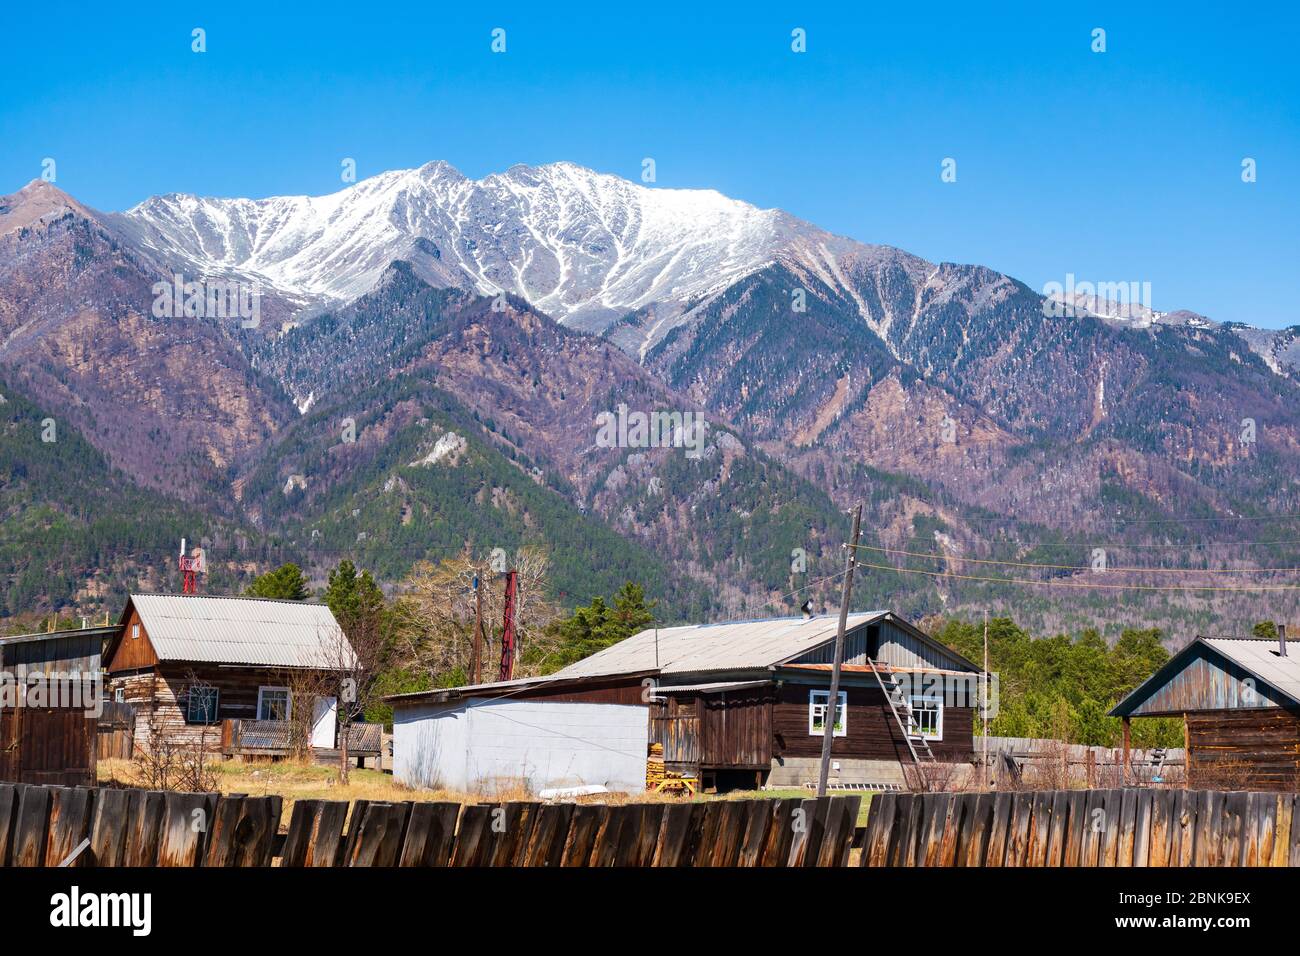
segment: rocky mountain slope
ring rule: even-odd
[[[1066,310],[1012,278],[979,266],[931,263],[892,247],[861,244],[709,191],[656,189],[562,163],[469,179],[442,162],[367,179],[331,196],[252,200],[157,196],[122,214],[97,212],[42,182],[0,199],[0,364],[13,386],[73,428],[129,481],[227,522],[269,561],[283,550],[319,567],[341,552],[357,553],[393,580],[416,558],[498,539],[549,543],[571,569],[584,548],[611,555],[610,540],[630,542],[622,560],[591,579],[595,589],[623,573],[655,580],[676,614],[747,614],[840,566],[845,507],[865,499],[870,542],[941,558],[890,557],[926,574],[868,576],[861,595],[918,614],[944,607],[1018,601],[1060,624],[1097,611],[1092,595],[954,579],[995,558],[1084,567],[1097,546],[1120,552],[1124,565],[1264,565],[1289,558],[1260,533],[1263,516],[1300,512],[1300,438],[1294,333],[1219,324],[1194,313],[1120,309],[1100,296],[1073,295]],[[599,422],[617,409],[705,416],[710,428],[696,450],[599,441]],[[185,281],[257,290],[261,321],[159,306],[159,285]],[[1240,594],[1152,592],[1125,596],[1145,619],[1211,621],[1253,606]]]

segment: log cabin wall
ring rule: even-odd
[[[847,721],[844,735],[832,738],[832,757],[879,759],[911,763],[911,756],[906,743],[880,688],[875,686],[841,685],[847,696]],[[772,711],[773,757],[820,757],[823,734],[809,734],[809,690],[828,690],[830,684],[814,684],[789,681],[779,685]],[[943,715],[943,740],[930,741],[931,749],[938,761],[965,762],[972,758],[973,708],[945,707]]]
[[[163,735],[177,745],[199,745],[212,752],[220,751],[222,742],[222,720],[229,718],[256,719],[258,692],[260,687],[296,687],[304,678],[290,670],[261,667],[242,667],[168,661],[150,670],[115,675],[110,678],[110,691],[115,692],[120,687],[126,702],[135,705],[136,717],[134,740],[136,746],[149,747],[155,733]],[[187,722],[188,688],[197,681],[212,687],[218,691],[217,720],[211,724]]]
[[[1194,787],[1294,791],[1300,783],[1300,716],[1295,711],[1276,707],[1258,707],[1251,709],[1194,712],[1186,714],[1190,784]]]

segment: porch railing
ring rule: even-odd
[[[293,727],[289,721],[255,720],[239,718],[229,718],[222,721],[222,752],[230,754],[258,754],[272,756],[289,754],[293,748]],[[349,727],[348,750],[350,755],[365,756],[380,753],[383,725],[372,723],[354,723]],[[337,747],[339,731],[336,731],[335,747]],[[317,750],[335,748],[312,748]]]

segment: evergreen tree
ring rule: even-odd
[[[560,648],[550,658],[551,669],[556,669],[585,658],[617,643],[649,626],[654,620],[652,610],[657,602],[647,604],[642,586],[627,581],[615,596],[612,608],[601,596],[594,597],[590,605],[576,608],[572,616],[552,625],[553,632],[559,638]]]
[[[307,580],[301,569],[296,564],[288,563],[257,578],[245,591],[248,596],[299,601],[305,600],[310,594]]]
[[[337,567],[329,572],[323,599],[344,630],[348,629],[349,623],[382,611],[385,605],[384,595],[368,570],[358,573],[352,561],[344,558]]]

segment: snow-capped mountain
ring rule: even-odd
[[[117,219],[138,242],[201,273],[237,274],[300,300],[324,303],[350,301],[372,289],[385,268],[396,259],[410,260],[425,281],[490,294],[514,293],[568,326],[599,331],[615,319],[650,304],[680,304],[728,286],[784,254],[813,259],[850,244],[776,210],[763,210],[712,191],[647,187],[565,162],[533,167],[519,165],[474,181],[442,161],[415,169],[382,173],[327,196],[221,200],[174,193],[149,199]]]

